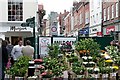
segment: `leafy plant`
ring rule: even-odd
[[[10,68],[9,73],[10,74],[14,76],[18,76],[21,77],[25,76],[25,75],[27,72],[27,70],[29,66],[29,60],[30,60],[32,59],[26,56],[23,56],[19,58],[17,62],[15,62],[13,66]]]
[[[59,45],[57,44],[50,44],[52,45],[48,45],[49,50],[48,53],[51,58],[57,58],[59,53]]]
[[[78,75],[83,74],[86,69],[82,64],[82,62],[76,61],[77,62],[73,62],[72,67],[73,72]]]
[[[45,70],[51,70],[53,76],[59,76],[62,75],[62,72],[67,69],[67,65],[66,64],[64,64],[64,59],[61,59],[61,60],[58,59],[56,58],[45,57],[45,58],[43,58],[43,61],[44,62],[43,64],[45,68]],[[63,62],[62,64],[61,62]],[[63,61],[62,61],[63,60]]]
[[[89,51],[89,54],[90,52],[92,56],[92,54],[97,55],[99,50],[100,50],[100,45],[91,38],[84,38],[86,39],[82,39],[75,44],[75,48],[79,53],[80,50],[84,50]]]

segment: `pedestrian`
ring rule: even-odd
[[[27,57],[33,58],[34,53],[34,49],[31,45],[31,44],[30,40],[28,40],[27,39],[26,44],[27,45],[22,48],[22,52],[24,56],[29,56]]]
[[[9,42],[11,41],[7,41],[8,43],[8,45],[6,47],[8,52],[8,56],[11,56],[11,52],[14,46]]]
[[[14,61],[19,60],[17,59],[23,55],[21,51],[22,51],[23,45],[23,44],[22,40],[19,40],[18,43],[18,45],[15,45],[12,50],[11,55],[12,56]]]
[[[5,73],[4,72],[6,68],[8,60],[8,54],[6,46],[7,46],[7,42],[8,41],[4,40],[2,42],[2,80],[4,80]]]

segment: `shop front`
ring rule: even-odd
[[[32,37],[32,35],[33,29],[29,27],[23,27],[19,26],[21,27],[17,26],[7,26],[3,27],[0,27],[0,34],[1,32],[0,36],[1,36],[3,40],[8,40],[12,43],[10,44],[16,45],[18,40],[23,40],[24,42],[24,38],[31,37]]]
[[[84,28],[80,30],[79,29],[78,35],[82,37],[88,37],[89,35],[89,27],[85,27],[87,28]]]
[[[119,29],[118,25],[110,25],[112,26],[103,27],[103,34],[106,35],[110,35],[111,30],[112,31],[115,32],[113,31],[118,31]]]
[[[103,29],[103,35],[106,36],[111,36],[112,35],[111,32],[118,31],[118,25],[113,25],[105,27]],[[117,38],[115,39],[118,39],[118,35],[117,34],[113,36]]]

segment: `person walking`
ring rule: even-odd
[[[22,48],[22,52],[24,56],[29,56],[27,57],[33,58],[34,53],[34,49],[31,45],[31,44],[30,40],[28,40],[27,39],[26,44],[27,45]]]
[[[9,42],[11,41],[7,41],[8,43],[8,45],[6,46],[8,53],[9,58],[11,56],[11,52],[14,46]]]
[[[18,45],[15,45],[12,50],[11,55],[12,56],[14,61],[19,60],[17,59],[23,55],[21,51],[24,46],[23,47],[23,43],[22,40],[19,40]]]
[[[5,73],[4,72],[7,65],[8,59],[8,54],[6,46],[7,46],[7,42],[8,41],[4,40],[2,42],[2,80],[4,80]]]
[[[8,56],[11,63],[12,66],[13,64],[13,60],[14,62],[12,55],[11,57],[11,52],[14,46],[9,42],[11,41],[7,41],[8,43],[8,45],[6,47],[8,52]]]

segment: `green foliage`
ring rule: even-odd
[[[62,59],[60,60],[56,58],[52,58],[47,57],[43,58],[44,63],[42,64],[45,66],[45,70],[51,70],[53,75],[54,76],[58,76],[62,75],[62,71],[66,70],[67,68],[67,66],[68,65],[64,64],[64,60]],[[63,63],[61,63],[62,60]]]
[[[112,69],[109,67],[99,67],[100,71],[100,73],[105,74],[107,73],[108,74],[112,72]]]
[[[84,66],[82,66],[82,62],[76,61],[78,62],[74,62],[72,65],[72,69],[74,73],[78,75],[83,74],[85,70],[86,70]]]
[[[48,53],[51,58],[57,58],[59,53],[59,45],[57,44],[50,44],[52,45],[48,45],[49,50]]]
[[[19,58],[17,62],[13,63],[15,64],[9,69],[11,70],[8,70],[8,74],[10,74],[14,76],[18,76],[21,77],[25,76],[25,75],[27,72],[27,70],[29,66],[29,60],[30,60],[32,59],[26,56],[23,56]]]
[[[109,55],[111,56],[112,60],[116,61],[115,62],[115,64],[120,65],[120,53],[117,47],[115,46],[111,46],[113,45],[109,46],[106,46],[105,48]]]
[[[87,50],[85,51],[89,50],[91,52],[89,53],[96,54],[97,54],[100,49],[100,45],[91,38],[87,38],[89,39],[86,38],[84,39],[82,39],[75,44],[75,49],[78,51],[83,50]]]

